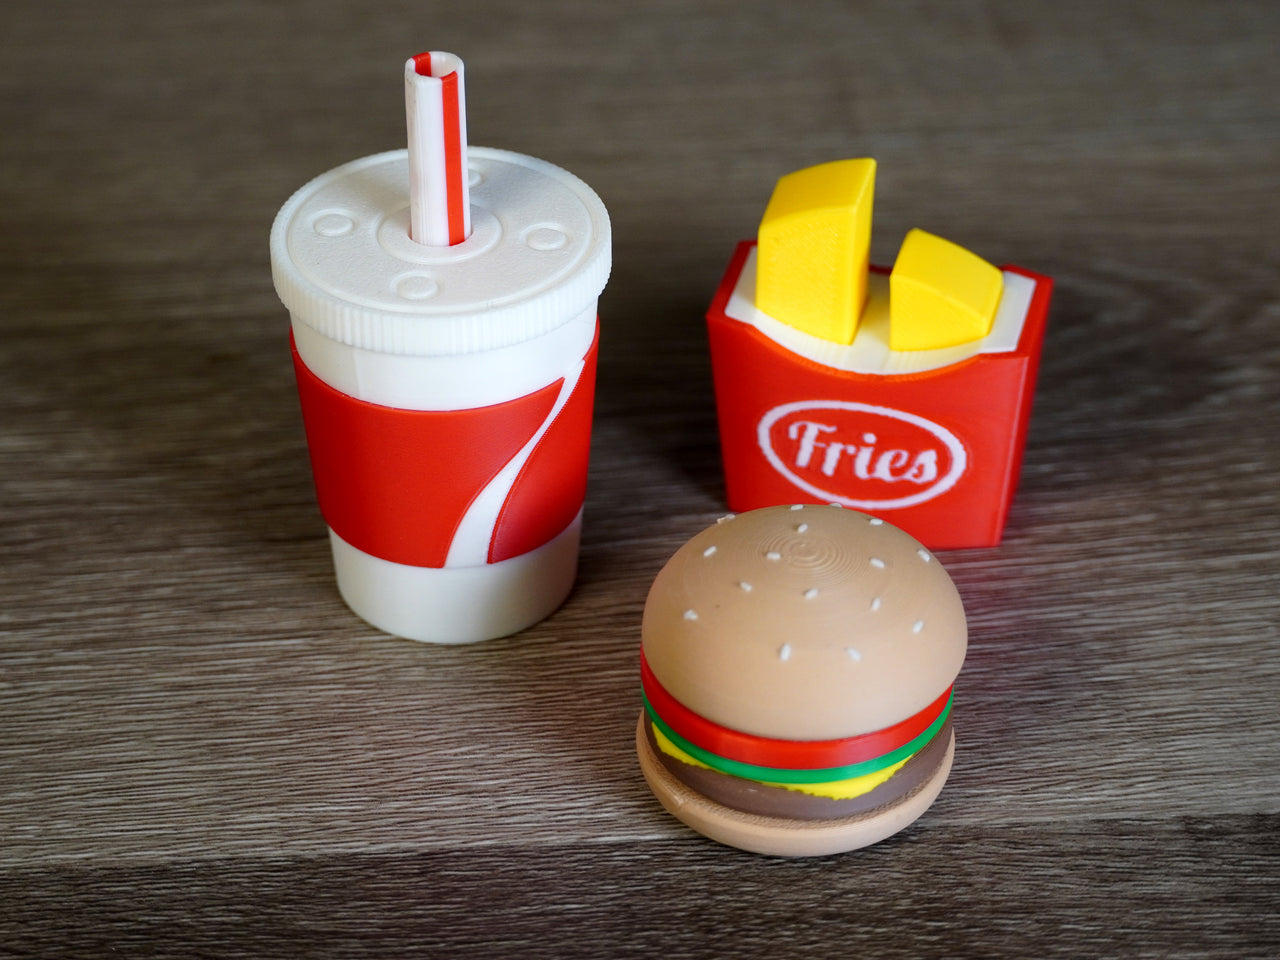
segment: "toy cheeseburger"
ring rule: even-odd
[[[644,707],[637,727],[637,747],[643,775],[665,808],[686,824],[716,841],[754,852],[785,856],[825,855],[866,846],[898,832],[922,815],[939,793],[952,765],[951,689],[967,650],[966,620],[959,595],[942,565],[917,541],[887,522],[837,505],[770,507],[730,517],[703,531],[676,552],[654,581],[643,613],[641,666]]]
[[[1052,284],[1050,279],[1016,267],[997,268],[956,245],[920,230],[909,231],[891,273],[868,267],[875,161],[864,159],[832,162],[793,173],[779,180],[762,220],[757,240],[740,243],[707,314],[728,504],[737,511],[790,502],[839,503],[889,519],[934,549],[987,546],[999,543],[1018,478]]]

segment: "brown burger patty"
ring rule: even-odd
[[[952,731],[951,717],[926,746],[915,754],[889,779],[861,796],[847,799],[835,799],[764,784],[682,762],[662,751],[656,742],[651,719],[646,715],[644,727],[653,754],[672,775],[696,792],[727,807],[747,813],[788,819],[813,820],[842,818],[862,814],[893,803],[913,793],[934,774],[945,758]]]

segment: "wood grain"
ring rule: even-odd
[[[0,576],[0,952],[16,956],[829,956],[834,948],[883,956],[1266,957],[1280,948],[1280,666],[1280,452],[1280,238],[1275,174],[1280,167],[1280,9],[1273,4],[929,2],[468,3],[230,2],[203,5],[8,1],[0,18]],[[650,580],[673,550],[724,510],[702,315],[736,240],[752,234],[776,177],[797,167],[849,155],[879,159],[874,258],[885,263],[913,225],[1058,281],[1022,483],[1003,546],[943,555],[969,610],[972,644],[956,697],[957,764],[935,808],[900,838],[848,857],[794,864],[723,850],[683,829],[648,795],[632,754],[639,617]],[[275,209],[311,175],[403,141],[400,64],[422,47],[455,50],[466,60],[471,142],[542,156],[579,174],[605,198],[615,225],[615,270],[603,300],[599,384],[581,577],[567,606],[524,635],[460,650],[390,640],[355,619],[338,598],[311,483],[286,344],[287,319],[272,290],[265,240]]]

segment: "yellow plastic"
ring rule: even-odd
[[[967,250],[942,238],[918,229],[911,229],[904,240],[890,277],[890,347],[894,350],[927,350],[954,346],[982,338],[990,333],[1003,290],[1003,275],[999,269]]]
[[[867,280],[876,162],[872,159],[850,159],[821,164],[786,175],[778,180],[758,230],[756,307],[776,319],[817,337],[845,344],[852,343],[867,295]]]

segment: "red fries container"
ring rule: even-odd
[[[837,503],[889,520],[934,550],[998,545],[1018,480],[1052,287],[1051,279],[1017,267],[1004,266],[1004,292],[991,333],[979,341],[938,351],[889,351],[887,272],[873,267],[867,307],[853,345],[836,345],[784,325],[755,308],[754,240],[739,244],[707,315],[728,505],[737,512],[783,503]]]

